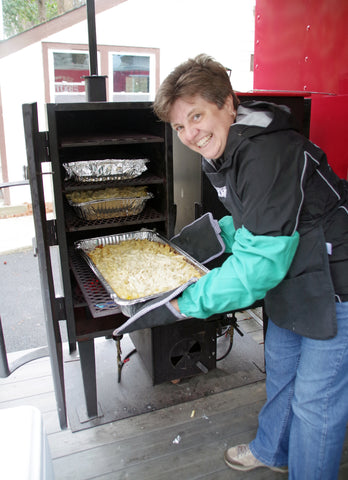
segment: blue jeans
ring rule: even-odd
[[[337,478],[348,419],[348,302],[336,304],[338,332],[335,338],[323,341],[306,338],[279,327],[269,320],[265,343],[266,379],[267,400],[259,415],[259,425],[256,437],[250,444],[250,448],[255,457],[268,466],[289,466],[289,480],[333,480]]]

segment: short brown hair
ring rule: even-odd
[[[153,106],[154,112],[162,121],[169,122],[170,113],[172,106],[177,99],[185,97],[192,97],[198,94],[207,101],[216,104],[220,110],[225,103],[228,96],[232,95],[234,107],[237,108],[239,101],[231,85],[227,70],[224,66],[206,54],[201,54],[192,59],[189,59],[175,68],[166,78],[161,84],[156,96]]]

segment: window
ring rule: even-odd
[[[89,54],[81,51],[50,51],[50,69],[52,73],[49,77],[54,80],[50,82],[51,89],[51,99],[54,103],[81,102],[85,101],[85,82],[83,77],[89,75]]]
[[[150,101],[154,99],[155,87],[155,59],[153,55],[146,55],[118,53],[111,53],[109,64],[112,69],[109,75],[111,81],[109,82],[110,90],[110,98],[114,101]]]
[[[133,48],[98,45],[98,74],[106,77],[107,101],[115,102],[130,101],[153,101],[159,81],[159,49],[137,47]],[[45,84],[45,102],[50,103],[85,102],[86,98],[84,77],[89,75],[89,54],[87,45],[52,43],[43,42],[43,53]]]

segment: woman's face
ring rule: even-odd
[[[209,102],[198,95],[197,96],[186,98],[180,98],[174,102],[170,114],[170,120],[172,127],[177,133],[180,141],[192,150],[209,159],[217,159],[223,154],[226,145],[229,128],[234,121],[236,113],[233,104],[232,96],[228,97],[223,107],[219,109],[216,104]]]

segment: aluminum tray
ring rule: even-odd
[[[166,292],[163,292],[149,296],[128,300],[118,297],[117,295],[105,279],[88,255],[89,252],[102,245],[117,244],[127,240],[138,239],[142,240],[145,239],[169,245],[172,248],[178,253],[184,256],[189,263],[195,267],[198,271],[204,275],[209,271],[206,267],[202,265],[181,249],[154,231],[148,230],[143,230],[139,231],[131,232],[82,240],[75,242],[75,249],[79,252],[98,278],[112,299],[116,304],[120,305],[123,313],[128,316],[132,316],[135,311],[131,306],[153,299]],[[166,293],[170,293],[171,290]]]
[[[66,170],[68,177],[81,182],[100,182],[131,179],[138,177],[147,170],[146,163],[150,160],[146,159],[106,159],[102,160],[92,160],[64,163],[63,165]]]
[[[96,220],[114,218],[131,216],[140,214],[144,208],[147,201],[154,196],[149,192],[141,197],[128,197],[110,198],[93,200],[81,203],[73,203],[67,196],[68,203],[72,206],[79,217],[85,220],[91,221]]]

